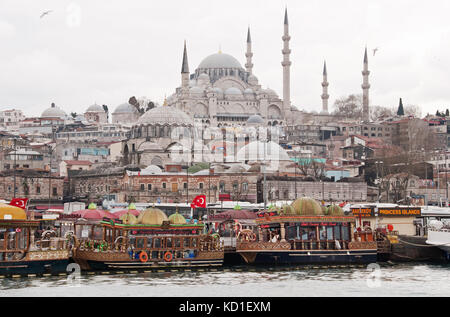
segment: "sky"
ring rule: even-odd
[[[263,87],[273,89],[282,97],[282,43],[284,8],[288,8],[291,42],[291,102],[299,109],[309,111],[321,111],[322,69],[325,58],[327,63],[331,111],[336,98],[361,92],[364,47],[368,46],[370,78],[370,105],[396,107],[401,97],[405,105],[420,105],[423,115],[450,108],[450,24],[448,20],[450,0],[421,1],[415,0],[301,0],[221,0],[164,0],[120,0],[0,0],[0,110],[15,108],[23,110],[27,116],[37,116],[53,102],[67,112],[84,112],[90,104],[106,104],[112,110],[132,96],[149,98],[161,104],[181,83],[180,76],[184,39],[187,43],[189,67],[192,74],[204,58],[220,50],[237,58],[244,68],[247,29],[250,25],[252,39],[254,72]],[[41,14],[48,10],[53,11],[41,18]]]

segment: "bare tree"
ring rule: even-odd
[[[363,112],[362,107],[362,94],[353,94],[346,97],[342,97],[336,100],[334,104],[334,110],[333,114],[336,115],[344,116],[348,118],[358,119],[362,119]]]

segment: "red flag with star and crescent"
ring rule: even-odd
[[[191,204],[191,208],[195,208],[194,209],[198,207],[201,208],[206,208],[206,195],[198,195],[200,196],[196,196]]]
[[[21,208],[25,210],[27,204],[28,198],[14,198],[10,201],[9,205]]]

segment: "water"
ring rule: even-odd
[[[370,268],[309,269],[283,270],[278,269],[237,272],[233,271],[227,272],[222,271],[212,272],[181,272],[93,275],[83,275],[78,279],[72,279],[66,276],[25,278],[10,278],[0,280],[0,296],[86,296],[90,297],[107,296],[160,296],[164,297],[191,296],[219,296],[232,297],[245,296],[258,297],[269,296],[273,297],[286,296],[290,297],[313,296],[405,296],[450,296],[450,266],[446,265],[420,264],[397,264],[393,265],[381,265],[377,271]]]

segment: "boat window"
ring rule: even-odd
[[[195,248],[197,247],[197,238],[192,238],[192,247]]]
[[[152,251],[151,254],[151,258],[154,259],[158,259],[159,253],[158,251]]]
[[[306,229],[307,228],[301,228],[300,231],[301,239],[304,240],[308,240],[308,233]]]
[[[334,228],[334,239],[336,240],[340,240],[341,238],[341,227],[342,226],[338,225]]]
[[[327,227],[327,240],[333,240],[333,227]]]
[[[139,249],[143,249],[145,245],[145,238],[137,238],[136,241],[136,248]]]
[[[154,248],[161,248],[161,239],[159,238],[154,238]]]
[[[166,238],[166,247],[168,248],[172,248],[172,238]]]
[[[98,226],[94,226],[93,231],[93,239],[96,240],[101,240],[103,237],[103,228]]]
[[[17,237],[16,232],[12,231],[14,232],[8,232],[7,239],[7,248],[8,250],[12,250],[16,249],[17,239]],[[12,230],[11,228],[10,230]]]
[[[24,229],[26,228],[23,229],[22,228],[18,234],[18,248],[23,250],[27,248],[27,233],[28,229]]]
[[[181,243],[180,238],[175,238],[175,242],[174,240],[175,244],[175,248],[180,248],[181,247]]]
[[[289,226],[288,228],[287,226],[286,233],[286,238],[289,239],[296,239],[297,233],[297,226]]]
[[[180,251],[176,251],[175,253],[175,257],[178,258],[182,258],[182,252]]]
[[[319,230],[320,240],[327,240],[327,235],[326,228],[325,226],[321,226]]]
[[[183,246],[184,248],[188,248],[189,246],[189,238],[187,237],[186,236],[183,240]]]
[[[5,249],[5,237],[6,229],[4,228],[0,228],[0,249]]]
[[[148,237],[147,240],[147,248],[152,248],[152,243],[153,241],[151,237]]]
[[[348,241],[350,240],[349,227],[347,226],[342,226],[342,239]]]

